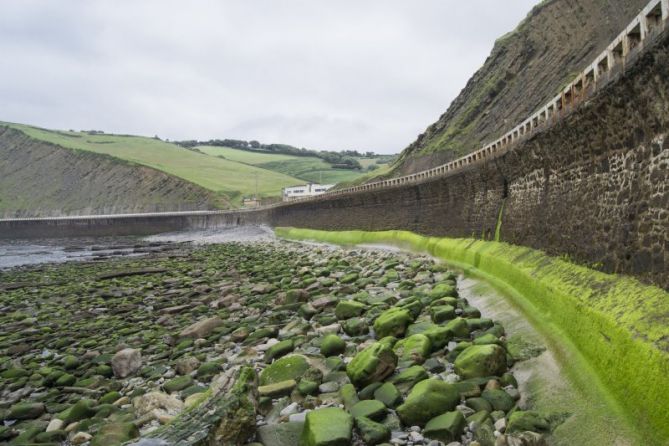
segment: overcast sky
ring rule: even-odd
[[[0,120],[64,129],[90,129],[183,139],[238,138],[290,144],[311,148],[373,150],[380,153],[399,152],[442,113],[489,54],[496,38],[515,28],[538,0],[187,0],[2,0],[0,4]]]

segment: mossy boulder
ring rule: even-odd
[[[482,391],[481,397],[490,403],[494,411],[500,411],[507,412],[511,410],[514,406],[515,402],[513,398],[506,392],[500,389],[491,389]]]
[[[366,307],[363,303],[358,302],[354,300],[341,300],[337,305],[335,309],[335,316],[340,320],[348,319],[357,316],[359,316],[365,311]]]
[[[320,351],[322,355],[326,357],[338,355],[343,353],[346,349],[346,342],[338,336],[334,334],[329,334],[324,337],[321,341]]]
[[[122,444],[139,436],[139,431],[136,425],[132,423],[112,422],[102,426],[96,435],[92,439],[90,446],[117,446]]]
[[[63,420],[66,425],[74,422],[93,417],[96,413],[95,409],[96,403],[94,400],[85,399],[81,399],[76,403],[68,409],[60,413],[57,418]]]
[[[421,364],[429,357],[431,350],[431,342],[429,338],[422,334],[417,334],[408,337],[397,342],[394,347],[394,351],[398,357],[399,361],[403,363]]]
[[[353,420],[352,416],[343,410],[338,408],[327,408],[311,411],[306,416],[305,423],[300,442],[300,446],[349,446],[351,442],[353,425]]]
[[[290,395],[292,391],[297,385],[296,381],[293,379],[283,381],[262,386],[258,387],[258,392],[260,396],[268,396],[272,398],[278,398],[278,397]]]
[[[354,419],[356,427],[365,444],[372,446],[380,444],[390,440],[391,434],[390,428],[383,424],[371,420],[365,417],[358,417]]]
[[[433,379],[429,379],[420,382],[414,386],[404,403],[397,408],[397,413],[403,423],[407,426],[417,425],[422,426],[433,418],[446,412],[453,410],[460,400],[460,396],[455,386],[446,382]]]
[[[445,282],[439,283],[433,287],[433,288],[429,293],[429,297],[433,299],[437,299],[445,297],[457,297],[458,293],[456,287],[453,283],[449,281],[450,282]]]
[[[366,335],[369,331],[369,326],[367,322],[364,318],[354,317],[343,321],[342,328],[346,334],[353,337],[358,336]]]
[[[376,342],[357,354],[347,366],[346,370],[349,378],[353,384],[359,387],[363,387],[375,382],[381,381],[391,374],[395,370],[397,363],[397,357],[393,352],[391,347],[384,343]]]
[[[380,401],[389,408],[395,408],[401,400],[401,393],[393,383],[386,382],[374,391],[374,398],[379,401]]]
[[[15,404],[10,408],[9,413],[6,418],[12,420],[23,420],[34,419],[39,417],[46,411],[44,403],[38,403],[26,402],[24,403],[19,403]]]
[[[462,413],[458,411],[452,411],[433,418],[427,423],[423,432],[426,437],[447,443],[459,440],[463,432],[466,425],[466,421]]]
[[[510,433],[527,431],[538,432],[548,432],[550,429],[550,423],[545,417],[538,412],[534,411],[522,411],[516,410],[511,414],[507,425],[506,432]]]
[[[292,355],[288,356],[285,356],[277,360],[265,368],[260,375],[260,385],[266,385],[288,380],[292,379],[298,381],[301,377],[310,367],[306,357],[299,355]]]
[[[265,361],[268,362],[272,361],[274,359],[279,358],[286,355],[294,350],[294,343],[292,339],[288,339],[279,342],[270,347],[265,353]]]
[[[397,307],[393,307],[381,313],[374,323],[374,328],[377,339],[379,339],[387,336],[402,337],[406,331],[407,326],[414,320],[409,310]]]
[[[491,376],[500,376],[507,371],[506,357],[506,353],[503,348],[495,344],[487,345],[474,345],[467,348],[461,353],[457,357],[454,364],[455,372],[464,379]]]
[[[360,401],[351,407],[350,412],[353,417],[364,417],[368,418],[372,420],[380,421],[385,417],[387,409],[385,404],[380,401],[374,400],[364,400]]]
[[[450,320],[454,319],[456,317],[455,308],[450,305],[441,305],[435,306],[430,308],[431,317],[434,323],[441,323]]]
[[[189,375],[184,376],[179,376],[172,379],[164,383],[163,386],[164,390],[169,393],[180,391],[194,384],[194,379]]]

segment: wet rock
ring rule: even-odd
[[[193,378],[189,375],[181,376],[172,379],[164,383],[163,386],[166,392],[170,393],[180,391],[194,384]]]
[[[383,424],[376,422],[364,417],[358,417],[354,419],[356,427],[366,445],[377,445],[389,440],[391,437],[391,432],[389,428]]]
[[[354,418],[359,417],[363,417],[378,421],[383,419],[386,414],[386,408],[385,404],[380,401],[374,400],[364,400],[357,403],[351,407],[350,412]]]
[[[462,434],[466,425],[466,420],[460,411],[452,411],[436,417],[430,420],[426,425],[423,433],[426,437],[442,441],[446,443],[458,440]]]
[[[494,344],[489,345],[477,345],[469,347],[462,352],[456,359],[454,364],[456,373],[465,379],[472,378],[490,376],[500,376],[507,370],[506,359],[506,353],[503,348]]]
[[[320,350],[322,355],[326,357],[342,354],[346,349],[346,342],[336,335],[332,334],[324,336],[321,342]]]
[[[422,334],[416,334],[397,342],[394,347],[394,351],[398,357],[400,363],[417,364],[422,364],[429,357],[431,350],[431,343],[429,338]]]
[[[11,406],[9,413],[6,418],[10,420],[23,420],[39,418],[45,411],[45,405],[42,403],[19,403]]]
[[[394,384],[387,381],[374,391],[374,398],[380,401],[384,404],[389,408],[395,408],[401,400],[401,396],[400,392]]]
[[[133,374],[138,370],[139,370],[142,364],[142,359],[140,351],[137,349],[126,348],[116,353],[111,360],[112,368],[114,375],[119,378],[125,378]]]
[[[187,375],[198,369],[200,365],[200,361],[196,358],[191,356],[186,356],[188,357],[183,357],[176,361],[175,368],[176,372],[181,375]]]
[[[289,356],[285,356],[277,360],[270,365],[263,369],[260,375],[260,384],[265,385],[290,380],[299,380],[302,376],[310,367],[310,366],[305,357],[301,355],[291,355]]]
[[[534,411],[522,411],[516,410],[511,414],[506,431],[509,433],[526,431],[541,432],[548,432],[550,429],[550,423],[545,417],[538,412]]]
[[[294,446],[299,444],[301,434],[304,428],[304,422],[287,422],[277,424],[260,426],[257,431],[258,440],[262,443],[263,446]]]
[[[120,445],[139,436],[139,431],[136,425],[132,423],[112,422],[102,426],[97,434],[93,438],[91,442],[91,446],[111,446]]]
[[[377,342],[358,353],[348,365],[346,369],[348,376],[353,384],[360,387],[368,385],[374,382],[381,381],[394,372],[397,362],[397,358],[390,347],[383,343]]]
[[[394,307],[382,313],[375,321],[374,326],[375,334],[378,339],[388,336],[399,337],[403,336],[408,325],[412,322],[413,318],[410,312],[404,308]]]
[[[335,316],[340,320],[348,319],[354,317],[359,316],[365,311],[366,307],[365,305],[359,302],[352,300],[341,300],[337,305],[335,309]]]
[[[452,411],[460,400],[459,393],[454,385],[433,379],[427,379],[416,384],[409,394],[404,403],[397,408],[397,413],[404,424],[409,426],[416,425],[422,426],[433,418],[448,411]]]
[[[267,396],[272,398],[276,398],[289,395],[292,391],[297,385],[296,381],[292,379],[261,386],[257,389],[260,396]]]
[[[281,341],[275,344],[266,350],[265,357],[265,362],[270,362],[274,359],[279,358],[286,355],[294,350],[294,344],[293,340],[287,339],[288,340]]]
[[[306,420],[301,438],[300,445],[305,446],[349,446],[352,437],[353,419],[349,414],[338,408],[326,408],[309,412],[306,416]]]
[[[181,412],[185,404],[180,400],[170,395],[160,392],[150,392],[148,393],[134,398],[132,402],[136,415],[141,417],[146,414],[151,413],[157,410],[169,415],[176,415]]]
[[[220,317],[215,316],[208,318],[199,321],[191,325],[184,329],[180,332],[179,336],[183,338],[191,338],[195,339],[200,338],[205,338],[209,336],[215,329],[224,324]]]
[[[509,411],[513,408],[515,403],[512,397],[503,390],[497,389],[490,390],[483,390],[481,397],[490,403],[493,409],[505,412]]]

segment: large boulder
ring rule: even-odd
[[[353,423],[353,417],[341,409],[332,407],[313,411],[307,414],[300,442],[300,446],[349,446],[351,442]]]
[[[374,323],[374,328],[377,339],[380,339],[387,336],[402,337],[404,334],[408,325],[414,320],[409,310],[397,307],[393,307],[380,314]]]
[[[346,370],[348,376],[352,383],[359,387],[363,387],[375,382],[381,381],[391,374],[395,370],[397,363],[397,357],[393,352],[391,347],[386,343],[377,342],[358,353],[348,365]]]
[[[189,326],[182,330],[179,336],[183,338],[185,337],[197,339],[198,338],[205,338],[209,336],[214,330],[223,324],[223,320],[217,316],[212,317],[204,319],[197,322]]]
[[[429,379],[420,382],[414,386],[403,404],[397,408],[397,413],[403,423],[407,426],[417,425],[422,426],[433,418],[446,412],[453,410],[460,401],[460,396],[455,385],[434,379]]]
[[[118,378],[125,378],[133,374],[138,370],[139,370],[142,364],[141,352],[137,349],[126,348],[116,353],[112,358],[111,362],[114,375]]]
[[[507,370],[506,355],[504,348],[494,344],[488,345],[475,345],[467,348],[461,353],[457,357],[454,364],[456,373],[464,379],[492,376],[500,376]]]

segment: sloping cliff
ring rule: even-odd
[[[583,68],[594,59],[646,4],[648,0],[547,0],[535,7],[517,29],[499,39],[485,63],[475,74],[443,115],[403,151],[392,172],[392,176],[409,174],[445,163],[479,148],[485,143],[496,138],[523,120],[552,97]]]
[[[214,193],[193,184],[147,167],[131,164],[111,157],[83,151],[75,151],[34,139],[17,130],[0,126],[0,217],[46,216],[168,211],[210,209],[227,204],[217,200]]]

